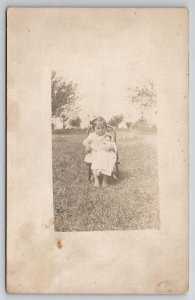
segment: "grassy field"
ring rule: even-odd
[[[122,230],[160,228],[158,188],[158,179],[157,156],[156,141],[157,137],[156,133],[148,132],[124,131],[117,132],[117,143],[119,151],[119,157],[120,163],[119,167],[120,173],[120,181],[111,181],[109,187],[105,187],[95,188],[92,184],[88,183],[87,174],[87,167],[84,162],[85,153],[81,143],[85,137],[83,133],[69,134],[53,134],[53,192],[54,196],[55,228],[56,231],[79,231]]]

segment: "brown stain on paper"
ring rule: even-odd
[[[49,238],[43,235],[39,236],[35,226],[29,221],[24,223],[20,225],[19,232],[20,239],[19,237],[20,245],[22,242],[22,252],[20,258],[16,257],[16,260],[9,268],[8,272],[11,277],[11,282],[7,285],[7,289],[9,292],[14,291],[18,293],[24,292],[24,284],[25,284],[22,280],[18,279],[16,287],[13,283],[15,279],[20,277],[22,273],[27,274],[29,266],[31,270],[31,287],[36,293],[43,292],[47,292],[48,288],[56,277],[62,271],[61,266],[56,263],[56,255],[55,251],[48,251],[54,242]],[[60,249],[63,247],[61,239],[57,239],[56,244],[57,248]],[[48,219],[50,224],[52,219]]]
[[[163,281],[158,282],[157,286],[156,284],[156,291],[160,293],[172,293],[173,291],[172,287],[175,285],[171,282],[167,280]]]
[[[61,240],[57,240],[56,243],[57,248],[60,249],[63,247]]]
[[[52,227],[54,223],[54,219],[52,218],[50,218],[47,223],[43,224],[46,229],[47,227],[47,229],[51,227],[51,225]]]

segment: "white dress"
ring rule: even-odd
[[[106,175],[111,176],[115,165],[117,154],[116,156],[117,150],[116,145],[114,142],[110,141],[105,141],[105,133],[103,136],[99,136],[94,132],[87,137],[83,143],[84,147],[85,146],[89,144],[91,145],[92,151],[88,154],[87,154],[85,158],[85,162],[90,163],[91,163],[91,167],[93,171],[93,173],[97,175],[102,174]],[[113,150],[108,152],[102,149],[101,147],[104,143],[104,146],[106,142],[106,145],[112,145],[113,149]]]

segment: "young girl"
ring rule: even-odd
[[[112,137],[106,133],[107,125],[105,119],[99,116],[93,123],[94,128],[94,132],[90,133],[88,137],[82,142],[85,147],[87,155],[86,154],[85,161],[90,162],[94,177],[95,181],[93,186],[99,186],[99,175],[103,173],[103,178],[102,185],[104,186],[108,185],[108,177],[110,177],[114,168],[116,160],[116,153],[117,151],[115,143],[111,141]]]

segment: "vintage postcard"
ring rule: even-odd
[[[179,294],[188,292],[188,9],[182,8],[9,8],[7,12],[7,210],[7,292],[12,293],[99,294]]]

